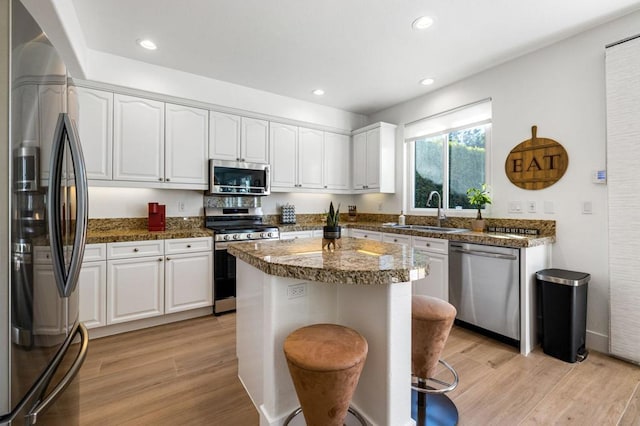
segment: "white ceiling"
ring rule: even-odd
[[[72,0],[89,48],[278,94],[367,115],[451,83],[510,59],[640,8],[639,0],[260,0]],[[436,23],[429,29],[419,32],[411,28],[412,20],[423,15],[431,15]],[[152,38],[158,46],[157,51],[146,51],[136,44],[136,39]],[[419,85],[419,79],[432,76],[437,82],[429,87]],[[323,97],[315,97],[310,91],[320,87],[327,92]]]

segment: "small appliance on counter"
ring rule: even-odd
[[[353,222],[357,221],[357,208],[354,204],[353,206],[348,206],[348,218],[347,218],[349,222]]]
[[[296,223],[296,219],[295,206],[290,204],[286,204],[286,205],[281,206],[281,217],[280,222],[283,224],[294,224]]]
[[[166,205],[162,205],[155,202],[149,202],[148,205],[148,231],[165,231],[166,227],[165,215],[166,209]]]

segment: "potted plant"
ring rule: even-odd
[[[477,214],[476,219],[471,221],[471,226],[472,230],[480,232],[484,231],[485,226],[485,222],[482,217],[481,210],[486,204],[491,204],[492,201],[487,188],[486,184],[482,184],[481,188],[470,187],[467,191],[467,196],[469,201],[471,205],[477,208]]]
[[[334,210],[333,204],[331,201],[329,211],[326,217],[326,226],[323,227],[323,235],[325,239],[339,239],[341,236],[341,228],[339,225],[339,213],[340,205],[338,205],[338,208]]]

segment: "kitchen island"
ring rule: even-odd
[[[334,323],[354,328],[368,340],[369,352],[352,404],[372,425],[415,425],[411,417],[410,361],[411,345],[411,281],[425,277],[428,272],[428,260],[426,255],[401,245],[342,237],[342,247],[334,251],[322,250],[322,238],[230,244],[228,251],[237,258],[237,340],[238,374],[260,415],[260,425],[281,425],[288,414],[299,406],[282,349],[286,336],[297,328],[314,323]]]

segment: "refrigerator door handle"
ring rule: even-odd
[[[83,258],[86,239],[86,230],[88,219],[88,187],[84,160],[75,123],[70,118],[67,113],[60,113],[54,135],[50,165],[50,179],[48,193],[48,203],[49,207],[48,224],[50,233],[53,270],[60,297],[69,297],[76,288]],[[68,272],[65,266],[65,261],[61,217],[62,202],[60,192],[60,188],[62,184],[65,147],[68,138],[69,149],[73,163],[73,173],[75,181],[76,195],[76,210],[74,239],[72,255]]]
[[[83,323],[79,323],[75,334],[79,334],[81,339],[79,352],[70,368],[65,375],[47,397],[37,405],[31,409],[28,415],[28,424],[31,425],[36,424],[39,415],[51,405],[62,393],[76,376],[84,362],[87,352],[89,337],[87,330]]]

